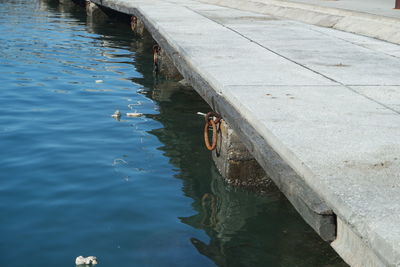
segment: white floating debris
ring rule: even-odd
[[[115,166],[121,164],[128,164],[125,160],[118,158],[116,159],[115,159],[112,165]]]
[[[99,83],[103,83],[103,80],[97,80],[94,82]]]
[[[133,109],[134,106],[138,106],[143,104],[142,103],[141,101],[136,101],[136,103],[128,104],[128,108]]]
[[[82,257],[84,256],[78,256],[75,261],[76,265],[95,265],[99,262],[97,262],[97,258],[94,256]]]
[[[141,113],[126,113],[126,116],[129,117],[140,117],[144,115]]]
[[[113,115],[110,115],[114,118],[119,119],[121,116],[121,112],[118,110],[116,110]]]

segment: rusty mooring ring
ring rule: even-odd
[[[204,128],[204,139],[207,149],[211,151],[215,149],[217,144],[217,129],[216,124],[213,120],[209,120],[211,121],[206,122]],[[210,145],[209,139],[209,135],[208,133],[210,124],[212,127],[213,134],[212,137],[212,144]]]
[[[205,115],[205,121],[207,122],[213,119],[211,118],[213,117],[217,118],[214,120],[215,124],[221,123],[220,122],[220,121],[222,118],[223,117],[219,114],[215,112],[211,112],[213,111],[209,112]]]
[[[208,150],[212,151],[216,149],[217,143],[217,139],[218,133],[217,124],[219,124],[222,118],[220,114],[214,112],[210,112],[206,114],[205,119],[204,134],[204,138],[205,144]],[[210,125],[212,128],[212,144],[210,144],[209,137],[209,129]],[[217,118],[214,121],[213,117]]]

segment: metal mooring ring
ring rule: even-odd
[[[216,118],[214,122],[215,122],[215,124],[221,123],[220,122],[220,121],[222,118],[223,117],[219,114],[215,112],[208,112],[205,116],[205,121],[207,122],[213,119],[211,118],[214,117]]]
[[[205,146],[206,144],[207,149],[211,151],[216,149],[217,144],[218,132],[220,129],[216,126],[220,124],[222,118],[221,115],[215,112],[208,112],[205,116],[204,136]],[[210,125],[212,128],[212,144],[210,144],[209,137],[209,129]]]
[[[211,120],[207,120],[204,127],[204,139],[207,149],[211,151],[216,149],[217,143],[217,128],[216,123],[212,118]],[[210,144],[209,137],[209,126],[212,126],[212,144]]]

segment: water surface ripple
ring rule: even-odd
[[[95,23],[87,19],[84,10],[60,5],[53,1],[0,0],[0,154],[0,266],[74,266],[74,258],[80,255],[96,255],[101,266],[336,266],[343,264],[337,256],[301,219],[282,195],[275,193],[262,197],[230,188],[222,182],[201,142],[202,119],[194,114],[198,111],[208,111],[208,106],[192,91],[181,87],[174,81],[154,80],[150,53],[152,40],[135,37],[127,24],[114,21]],[[144,117],[115,120],[109,116],[117,109],[125,112],[142,112]]]

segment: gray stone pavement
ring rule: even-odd
[[[219,111],[241,137],[249,150],[288,197],[299,211],[301,205],[316,206],[310,210],[320,209],[322,214],[327,211],[326,206],[338,216],[338,238],[331,244],[351,266],[400,266],[400,52],[398,45],[366,37],[280,18],[185,0],[158,1],[134,0],[94,0],[104,5],[126,13],[139,15],[143,19],[151,34],[170,55],[183,75],[215,110]],[[274,153],[286,164],[288,169],[270,160]],[[307,196],[315,194],[321,201],[307,202]],[[292,184],[306,184],[306,189],[298,191]],[[304,203],[296,206],[295,195]],[[304,213],[300,212],[311,225]]]
[[[205,3],[213,4],[223,6],[265,14],[273,15],[279,17],[292,19],[312,24],[367,36],[395,43],[400,44],[400,10],[393,9],[396,0],[342,0],[338,1],[314,0],[199,0]]]
[[[326,7],[341,9],[352,11],[367,13],[369,14],[382,16],[396,18],[400,19],[400,9],[398,10],[394,9],[395,5],[395,0],[344,0],[346,1],[340,0],[295,0],[288,0],[295,2],[316,5]]]

